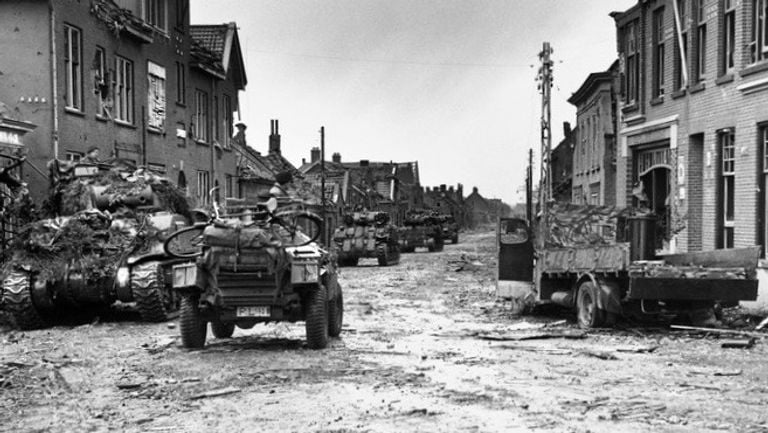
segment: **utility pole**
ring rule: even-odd
[[[552,72],[553,61],[551,60],[552,48],[548,42],[544,42],[542,51],[539,55],[542,64],[541,65],[537,79],[539,82],[539,89],[542,95],[541,139],[541,169],[539,187],[539,208],[543,215],[552,198],[551,159],[551,91],[553,79]]]
[[[325,139],[324,126],[321,126],[320,130],[321,152],[320,158],[321,180],[321,211],[323,222],[322,228],[323,232],[322,241],[323,239],[323,245],[328,246],[327,238],[328,232],[326,225],[327,224],[325,201],[326,190],[325,185]]]
[[[526,186],[526,216],[529,226],[532,226],[533,222],[533,204],[532,200],[533,190],[533,180],[532,176],[533,170],[533,151],[532,147],[529,151],[529,162],[527,167]]]

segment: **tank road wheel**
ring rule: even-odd
[[[582,328],[597,328],[602,326],[605,322],[605,313],[598,308],[598,291],[594,284],[591,280],[587,280],[579,286],[576,302],[577,316],[578,325]]]
[[[211,327],[213,334],[216,338],[230,338],[233,334],[235,327],[235,322],[224,323],[219,320],[212,320],[211,323]]]
[[[308,290],[305,295],[304,299],[306,312],[306,336],[309,349],[321,349],[326,347],[328,343],[329,329],[327,294],[325,287],[319,286],[318,288]]]
[[[34,304],[32,297],[32,282],[29,273],[21,271],[13,271],[3,280],[2,295],[4,308],[9,312],[20,329],[25,330],[39,329],[48,326],[45,318]]]
[[[178,294],[165,284],[162,266],[156,262],[149,262],[132,267],[131,277],[131,290],[138,310],[143,320],[151,322],[160,322],[169,320],[178,312],[179,306]]]
[[[341,333],[343,322],[343,296],[340,286],[337,295],[335,298],[328,301],[328,335],[331,337],[338,337]]]
[[[207,329],[207,323],[201,315],[198,306],[199,298],[196,296],[183,296],[181,300],[180,317],[180,322],[179,326],[181,331],[182,343],[185,348],[203,348],[205,344]]]

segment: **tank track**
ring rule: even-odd
[[[6,310],[10,313],[18,327],[23,330],[41,329],[47,326],[47,322],[40,313],[33,303],[32,299],[31,286],[32,282],[29,273],[21,271],[13,271],[3,280],[2,295],[2,302]]]
[[[164,279],[162,273],[162,268],[160,264],[156,262],[148,262],[133,267],[131,274],[131,290],[138,310],[143,320],[151,322],[160,322],[170,320],[178,311],[177,302],[174,302],[174,298],[172,293],[164,287]]]

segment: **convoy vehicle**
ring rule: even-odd
[[[442,229],[442,235],[443,239],[447,239],[451,240],[452,244],[459,244],[459,226],[455,219],[453,215],[447,214],[438,214],[437,217]]]
[[[683,315],[695,323],[712,324],[715,302],[730,303],[756,299],[758,284],[756,273],[760,247],[660,255],[656,253],[654,239],[656,216],[648,213],[602,206],[551,204],[542,211],[532,226],[523,218],[504,218],[500,220],[497,235],[499,248],[497,294],[512,301],[521,310],[539,303],[553,303],[576,309],[578,325],[585,328],[611,326],[619,316],[625,315],[673,318]]]
[[[13,252],[3,263],[2,305],[21,329],[34,329],[48,326],[52,319],[80,311],[95,311],[109,306],[116,301],[134,302],[144,321],[164,321],[179,311],[179,300],[168,283],[172,265],[181,261],[164,254],[162,247],[164,236],[190,224],[191,215],[182,191],[166,179],[143,170],[128,169],[124,166],[97,164],[65,164],[55,160],[52,165],[52,190],[45,209],[46,217],[29,222],[18,228],[11,245]]]
[[[181,295],[180,331],[183,345],[188,348],[204,348],[209,322],[215,337],[230,338],[236,327],[247,329],[258,323],[289,321],[305,321],[307,345],[310,349],[326,348],[329,338],[340,336],[343,317],[343,294],[337,278],[335,257],[314,242],[321,234],[322,219],[313,213],[290,207],[278,211],[278,201],[273,197],[265,203],[241,203],[219,216],[218,205],[210,220],[176,232],[165,240],[164,249],[171,256],[182,258],[197,257],[197,261],[173,266],[173,286]]]
[[[406,253],[410,253],[414,252],[416,248],[425,247],[430,252],[442,251],[444,246],[444,241],[441,226],[436,216],[430,213],[421,211],[412,211],[407,213],[404,222],[404,227],[400,227],[399,234],[400,251]]]
[[[333,237],[334,245],[338,258],[339,266],[357,266],[359,258],[377,258],[379,266],[390,266],[399,263],[400,251],[397,228],[391,224],[389,215],[385,212],[357,212],[345,215],[343,220],[344,224],[336,229]]]

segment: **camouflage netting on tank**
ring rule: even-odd
[[[117,268],[129,254],[145,250],[152,243],[158,240],[159,230],[150,224],[144,209],[125,205],[132,198],[148,190],[152,191],[158,201],[148,206],[156,210],[167,210],[189,217],[190,210],[183,191],[164,178],[142,170],[131,173],[119,172],[115,170],[101,173],[94,177],[78,178],[60,182],[42,213],[43,218],[21,226],[12,243],[13,256],[3,264],[4,275],[14,268],[22,268],[37,274],[37,278],[50,281],[64,278],[71,271],[79,273],[88,281],[97,281],[102,278],[113,276]],[[96,209],[94,187],[99,187],[103,190],[101,199],[110,201],[107,207],[112,211]]]
[[[109,196],[109,208],[118,207],[130,201],[131,197],[138,196],[149,187],[158,199],[158,208],[190,217],[190,208],[183,190],[179,188],[167,179],[142,169],[140,169],[132,173],[128,173],[112,170],[101,173],[91,178],[75,179],[60,186],[56,191],[60,196],[62,214],[66,215],[95,207],[93,200],[92,187],[106,187],[103,194]]]
[[[405,215],[404,225],[409,226],[430,225],[439,224],[440,220],[436,212],[418,211],[412,211]]]
[[[125,224],[114,224],[109,214],[96,210],[80,211],[72,216],[37,221],[23,226],[14,241],[14,256],[4,264],[3,273],[7,274],[12,268],[22,268],[37,274],[37,279],[52,281],[65,277],[69,271],[76,271],[89,281],[95,281],[113,275],[122,258],[143,242],[144,236],[136,236],[138,227]]]
[[[609,206],[580,205],[557,203],[552,206],[542,222],[546,246],[555,248],[590,245],[602,245],[611,244],[616,242],[621,219],[638,214],[636,210],[631,208],[618,208]]]

